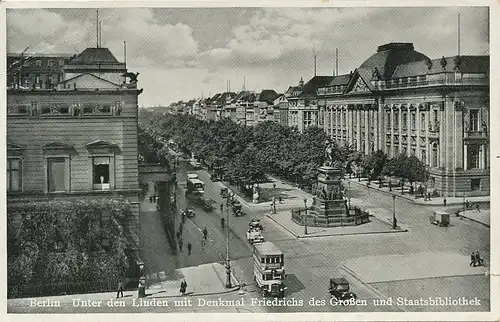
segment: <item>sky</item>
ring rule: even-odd
[[[165,106],[175,101],[211,96],[225,90],[229,80],[232,92],[242,90],[244,79],[248,90],[274,89],[280,94],[290,86],[297,85],[302,76],[306,82],[314,75],[314,53],[317,57],[317,75],[332,75],[335,64],[335,48],[339,50],[339,74],[349,73],[376,52],[378,46],[391,42],[412,42],[416,50],[433,59],[457,54],[457,15],[461,15],[461,55],[489,55],[489,24],[487,7],[383,7],[329,8],[99,8],[102,31],[102,46],[109,48],[119,61],[124,61],[123,41],[127,42],[127,68],[132,72],[139,72],[139,87],[145,89],[138,99],[141,106]],[[30,53],[78,53],[89,47],[96,47],[96,8],[40,9],[7,9],[7,53],[22,52],[27,46]]]

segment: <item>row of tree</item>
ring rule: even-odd
[[[328,138],[323,130],[317,127],[309,127],[302,134],[294,129],[272,122],[262,122],[253,127],[239,125],[228,119],[217,121],[203,121],[188,115],[163,115],[153,112],[141,111],[139,115],[140,126],[153,136],[164,138],[173,139],[186,154],[192,153],[215,171],[219,169],[224,173],[225,179],[242,187],[266,180],[265,174],[275,175],[303,186],[310,186],[315,182],[318,168],[325,160],[325,142]],[[428,175],[425,165],[415,157],[401,154],[391,160],[381,151],[376,151],[369,155],[364,155],[348,145],[339,145],[333,141],[332,156],[336,164],[340,164],[343,171],[369,177],[370,180],[387,176],[398,177],[404,182],[426,181]]]

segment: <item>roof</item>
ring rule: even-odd
[[[368,69],[372,74],[376,68],[383,79],[390,78],[394,72],[397,66],[414,62],[423,61],[427,61],[430,59],[425,55],[416,51],[415,51],[412,43],[390,43],[378,47],[377,52],[370,57],[361,64],[360,68]]]
[[[343,74],[345,75],[340,75],[334,76],[332,80],[327,86],[334,86],[347,85],[349,82],[351,75],[352,74]]]
[[[100,63],[105,64],[119,64],[118,60],[114,56],[108,48],[87,48],[81,53],[75,57],[71,59],[68,63],[69,65],[90,64]]]
[[[280,249],[271,242],[262,242],[264,243],[255,244],[254,246],[257,251],[262,255],[282,255],[283,253]]]
[[[302,90],[302,94],[313,94],[315,95],[318,88],[324,87],[330,83],[334,78],[334,76],[315,76],[304,85]]]
[[[446,72],[446,71],[450,72],[459,71],[463,73],[489,73],[489,56],[453,56],[449,57],[445,57],[438,59],[417,62],[401,65],[396,68],[392,76],[393,78],[414,76]],[[446,63],[444,69],[442,65],[442,61]]]
[[[192,182],[194,184],[200,183],[203,184],[203,181],[202,181],[198,179],[192,178],[194,179],[189,178],[188,180]]]
[[[256,95],[254,92],[246,91],[241,91],[233,98],[232,103],[234,103],[238,101],[246,101],[251,102],[255,101],[256,97]]]
[[[258,97],[258,101],[263,102],[271,102],[279,96],[274,90],[262,90]]]
[[[340,284],[348,284],[348,282],[345,278],[341,277],[342,278],[331,278],[330,281],[331,283]]]

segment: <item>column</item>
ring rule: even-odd
[[[384,120],[385,116],[385,112],[381,98],[379,98],[378,105],[378,111],[377,120],[378,122],[375,128],[375,130],[378,135],[378,148],[383,151],[387,152],[385,149],[385,140],[386,124]]]
[[[444,122],[445,120],[443,116],[444,113],[440,110],[438,112],[438,121],[440,122],[439,129],[439,145],[438,150],[439,148],[438,154],[439,152],[439,167],[447,168],[446,163],[447,163],[446,156],[446,136]],[[445,102],[439,102],[438,105],[443,104],[445,104]]]
[[[403,148],[402,131],[402,113],[401,104],[399,104],[398,113],[398,123],[399,143],[399,152],[401,153],[403,152]]]
[[[344,112],[342,106],[340,109],[340,136],[342,144],[346,143],[344,142],[343,129],[343,114]]]
[[[464,143],[463,148],[463,168],[465,172],[468,168],[467,167],[468,164],[467,161],[468,154],[467,149],[467,144]]]
[[[391,142],[390,143],[391,151],[390,156],[391,158],[395,156],[394,145],[394,130],[395,126],[394,121],[394,106],[392,103],[390,106],[390,125],[391,125],[389,129],[390,133]]]
[[[485,161],[484,144],[481,144],[480,146],[479,153],[480,165],[479,163],[480,169],[485,169]]]
[[[333,118],[334,108],[332,104],[329,109],[330,113],[330,137],[333,138],[334,134]]]
[[[356,108],[357,125],[356,123],[357,131],[356,139],[357,141],[357,151],[360,151],[361,149],[361,112],[359,109],[359,105],[356,106],[357,110]]]
[[[364,105],[364,110],[363,108],[364,113],[365,125],[364,123],[365,131],[365,147],[364,145],[365,154],[369,154],[369,150],[370,144],[369,135],[370,131],[369,126],[369,120],[370,120],[369,116],[370,114],[369,105]]]
[[[420,147],[420,109],[419,104],[416,104],[415,115],[415,123],[416,139],[416,155],[421,161],[422,159],[422,157]]]

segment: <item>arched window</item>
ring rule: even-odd
[[[432,153],[431,166],[436,167],[438,166],[438,145],[437,143],[433,143],[432,148]]]

